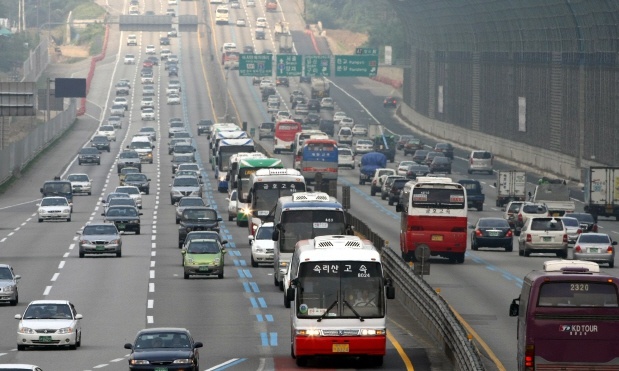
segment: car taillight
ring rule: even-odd
[[[563,242],[566,243],[568,242],[568,236],[569,235],[565,234],[563,236]]]
[[[582,233],[582,229],[578,229],[577,232],[577,234],[581,234]]]
[[[598,232],[598,228],[597,224],[594,224],[592,227],[592,232],[596,233]]]
[[[476,229],[475,231],[475,235],[478,237],[482,237],[483,236],[483,232],[479,229]]]
[[[511,229],[509,229],[506,234],[505,236],[508,237],[513,237],[513,234]]]
[[[531,234],[527,234],[526,237],[526,242],[532,242],[532,239]]]
[[[523,220],[522,214],[518,214],[518,221],[520,222],[524,221]]]
[[[533,370],[534,368],[534,360],[535,356],[534,345],[526,345],[524,360],[524,365],[526,370]]]
[[[607,253],[612,254],[613,251],[613,247],[612,246],[608,246],[607,249]]]
[[[581,245],[577,245],[574,247],[574,251],[580,253],[582,250],[580,246]]]

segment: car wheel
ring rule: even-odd
[[[254,260],[253,253],[251,256],[251,266],[254,267],[258,267],[258,263]]]
[[[176,222],[175,220],[176,224],[180,224],[180,219],[176,218]]]
[[[22,351],[26,349],[26,346],[21,344],[19,344],[18,343],[17,348],[18,351]]]
[[[505,246],[505,251],[508,252],[512,252],[513,250],[513,244],[510,243],[509,245]]]
[[[223,279],[224,277],[224,273],[223,271],[219,274],[218,275],[218,279]]]
[[[483,211],[483,204],[479,205],[477,207],[478,212],[479,211]]]
[[[19,300],[19,296],[20,295],[16,294],[15,300],[12,300],[9,302],[11,306],[16,306],[18,304]]]
[[[146,189],[145,192],[146,195],[149,195],[149,189]]]
[[[87,193],[89,196],[93,194],[90,192]]]
[[[189,279],[190,275],[188,273],[184,273],[184,279]]]
[[[614,260],[610,260],[608,264],[609,268],[613,268],[614,266]]]
[[[476,240],[472,240],[471,243],[471,248],[472,250],[477,251],[479,247]]]
[[[82,165],[81,161],[78,161],[78,165]]]
[[[122,258],[122,252],[120,249],[117,253],[116,251],[116,257],[120,258],[121,256]]]
[[[72,350],[76,350],[77,348],[76,344],[71,344],[73,345],[69,345],[69,349]]]
[[[40,218],[38,220],[39,224],[40,223],[44,220]]]
[[[79,258],[84,258],[85,254],[84,252],[80,250],[79,253]]]
[[[184,241],[180,240],[179,240],[178,244],[178,248],[181,249],[183,246]]]
[[[69,217],[65,220],[68,222],[71,222],[71,217]]]
[[[141,233],[140,228],[139,228],[137,229],[136,229],[135,233],[136,235],[140,235],[140,231]]]
[[[81,347],[81,333],[80,331],[79,338],[76,342],[76,346],[79,347]]]
[[[171,205],[174,205],[174,199],[171,198],[170,201]]]
[[[278,275],[274,274],[274,286],[279,286],[279,282],[277,278],[277,276]]]
[[[388,201],[388,205],[391,206],[393,206],[393,202],[390,198]]]

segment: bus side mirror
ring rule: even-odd
[[[277,229],[276,228],[273,232],[272,236],[272,240],[274,241],[278,241],[279,239],[279,230]]]
[[[395,297],[395,287],[391,286],[387,286],[386,289],[386,293],[387,299],[394,299]]]
[[[233,189],[236,189],[238,186],[237,181],[234,181],[233,184]]]
[[[494,184],[493,184],[495,188],[497,187],[497,183],[495,181]]]
[[[291,287],[289,287],[286,292],[286,294],[287,300],[291,302],[294,301],[295,292],[294,291],[295,289]]]
[[[510,304],[509,311],[509,316],[514,317],[518,316],[519,314],[519,299],[513,299],[512,303]]]
[[[346,234],[349,235],[353,236],[354,235],[354,231],[352,226],[349,223],[346,227]]]
[[[395,207],[396,212],[401,212],[402,210],[402,205],[398,203],[397,205],[396,203],[396,209]]]

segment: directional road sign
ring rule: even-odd
[[[256,76],[260,77],[267,76],[272,76],[272,54],[240,54],[239,61],[239,76]]]
[[[276,71],[276,76],[301,76],[302,72],[302,62],[303,60],[302,55],[290,54],[278,54],[276,57],[276,64],[277,62]]]
[[[356,48],[355,53],[357,55],[378,55],[378,49],[374,48]]]
[[[368,55],[335,55],[335,77],[373,77],[377,75],[378,63],[378,55],[374,56]]]
[[[327,55],[306,55],[304,58],[304,76],[311,76],[315,77],[320,76],[330,76],[331,74],[330,62],[331,58]]]

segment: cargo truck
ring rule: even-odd
[[[564,180],[558,179],[554,179],[538,185],[536,187],[532,202],[545,204],[548,211],[549,216],[563,216],[567,213],[571,213],[575,211],[575,203],[571,200],[569,187]]]
[[[330,85],[328,80],[324,77],[320,76],[321,77],[315,77],[311,79],[311,98],[314,99],[326,97],[330,96]]]
[[[293,46],[292,35],[288,33],[286,34],[280,34],[279,37],[279,52],[282,53],[292,53],[293,51]]]
[[[613,217],[619,221],[619,167],[591,167],[586,173],[584,198],[585,202],[584,210],[592,215],[597,222],[598,216]]]
[[[290,33],[289,26],[288,22],[280,21],[275,24],[274,34],[277,36],[282,35],[288,34]]]
[[[497,183],[494,184],[497,189],[496,207],[503,207],[511,201],[526,201],[526,175],[525,171],[511,170],[505,171],[497,171]]]

